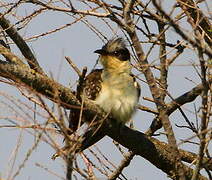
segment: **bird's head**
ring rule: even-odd
[[[105,69],[118,69],[122,70],[122,68],[128,68],[130,63],[130,55],[129,51],[126,46],[125,41],[121,38],[116,38],[108,41],[102,48],[95,51],[94,52],[98,54],[100,54],[100,60]]]

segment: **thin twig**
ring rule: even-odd
[[[80,70],[78,68],[73,62],[70,57],[65,56],[65,58],[67,61],[75,71],[78,75],[79,77],[83,75],[82,74]]]

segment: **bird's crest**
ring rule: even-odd
[[[123,38],[119,37],[120,38],[114,38],[108,41],[108,42],[101,48],[107,52],[114,52],[118,50],[126,49],[126,44]]]

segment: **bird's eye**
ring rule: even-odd
[[[130,60],[130,54],[128,50],[129,49],[122,49],[115,51],[110,54],[116,57],[122,61]]]
[[[118,56],[120,53],[120,51],[115,51],[114,54],[116,56]]]

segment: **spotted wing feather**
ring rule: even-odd
[[[95,100],[101,90],[101,86],[102,80],[101,76],[102,72],[102,69],[97,69],[93,70],[88,76],[86,76],[85,80],[84,91],[86,98],[93,100]]]
[[[95,100],[101,90],[101,86],[102,78],[101,80],[102,69],[96,69],[86,76],[86,77],[83,84],[82,91],[82,92],[77,92],[81,94],[82,97],[82,93],[83,91],[85,96],[85,97],[91,100]],[[69,134],[76,131],[79,123],[80,114],[80,110],[76,108],[74,108],[70,110],[69,121],[69,127],[71,131]],[[83,116],[82,118],[84,118]]]

